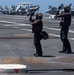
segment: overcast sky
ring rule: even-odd
[[[35,5],[40,5],[40,10],[41,12],[45,12],[48,8],[48,5],[56,6],[57,7],[62,3],[66,5],[67,4],[73,3],[71,4],[74,5],[74,0],[0,0],[0,5],[2,6],[7,5],[8,6],[12,5],[16,5],[20,2],[29,2]]]

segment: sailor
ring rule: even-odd
[[[34,56],[42,56],[43,52],[42,51],[42,47],[40,42],[41,38],[40,33],[42,32],[43,26],[42,17],[43,19],[43,14],[41,12],[37,12],[36,17],[36,19],[32,19],[32,17],[34,14],[33,13],[31,14],[29,19],[30,23],[32,26],[32,31],[34,34],[34,43],[36,50],[36,54],[35,52]]]
[[[61,53],[71,53],[72,51],[71,52],[71,47],[70,43],[68,39],[68,34],[69,28],[71,24],[71,17],[70,6],[68,5],[67,4],[64,8],[64,13],[60,14],[59,14],[56,16],[62,18],[60,21],[60,26],[61,30],[60,34],[61,40],[63,44],[63,50],[58,52]]]

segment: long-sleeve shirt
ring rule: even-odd
[[[63,13],[65,14],[60,14],[56,16],[59,17],[63,18],[63,21],[60,21],[60,26],[70,26],[71,24],[71,13]]]
[[[41,32],[43,28],[43,23],[41,19],[35,20],[32,19],[32,17],[30,17],[29,20],[32,26],[32,32],[36,33],[37,32]]]

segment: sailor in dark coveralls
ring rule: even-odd
[[[34,56],[42,56],[43,52],[42,54],[42,49],[40,41],[41,39],[40,33],[42,32],[43,26],[42,18],[43,16],[41,12],[37,12],[36,17],[36,19],[32,19],[33,14],[31,14],[29,20],[32,26],[32,31],[34,34],[34,43],[36,50],[36,54],[35,52]]]
[[[69,28],[71,24],[71,17],[70,6],[68,5],[67,4],[64,8],[64,13],[60,14],[59,14],[56,16],[61,18],[60,24],[61,30],[60,34],[61,40],[63,43],[63,50],[58,52],[61,53],[71,53],[72,51],[71,52],[71,47],[70,43],[68,39],[68,34]]]

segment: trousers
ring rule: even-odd
[[[40,33],[42,32],[37,32],[35,33],[34,34],[34,44],[36,49],[36,53],[39,55],[42,55],[42,50],[41,41],[40,43],[41,38]]]
[[[68,39],[68,36],[69,26],[62,26],[61,29],[60,35],[62,43],[63,43],[63,51],[67,51],[71,52],[71,47],[70,43]]]

